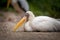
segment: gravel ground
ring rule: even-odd
[[[0,40],[60,40],[60,32],[7,32],[9,31],[5,32],[7,31],[2,32],[1,30],[0,35]]]
[[[13,29],[16,24],[21,18],[20,14],[12,12],[0,12],[0,30],[3,31],[13,31]],[[19,30],[24,31],[22,28],[24,27],[20,27],[17,31],[21,31]]]

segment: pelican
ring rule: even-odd
[[[60,21],[57,20],[51,17],[48,17],[48,16],[37,16],[36,18],[35,15],[33,14],[33,12],[29,11],[26,12],[27,15],[26,15],[17,23],[17,25],[15,26],[13,31],[16,31],[18,28],[22,26],[22,24],[24,24],[24,29],[25,31],[60,31]],[[27,16],[28,15],[28,16]]]
[[[10,4],[12,5],[14,9],[18,12],[21,12],[22,9],[24,12],[25,12],[29,10],[29,5],[27,1],[28,0],[7,0],[7,8],[9,8]],[[20,6],[18,5],[20,4]],[[18,3],[19,1],[19,4]],[[21,10],[20,10],[20,9],[21,9]]]

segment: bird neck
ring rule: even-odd
[[[29,15],[29,20],[27,21],[32,21],[35,17],[35,15],[31,15],[30,17]]]

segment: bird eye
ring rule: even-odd
[[[26,13],[25,16],[29,17],[29,15],[30,14]]]
[[[27,18],[27,22],[29,18],[29,14],[27,13],[25,15]]]

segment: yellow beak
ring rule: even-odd
[[[17,24],[14,28],[13,30],[14,32],[20,27],[21,27],[24,22],[26,22],[27,17],[25,15]]]
[[[8,0],[7,3],[7,8],[8,8],[11,2],[11,0]]]

